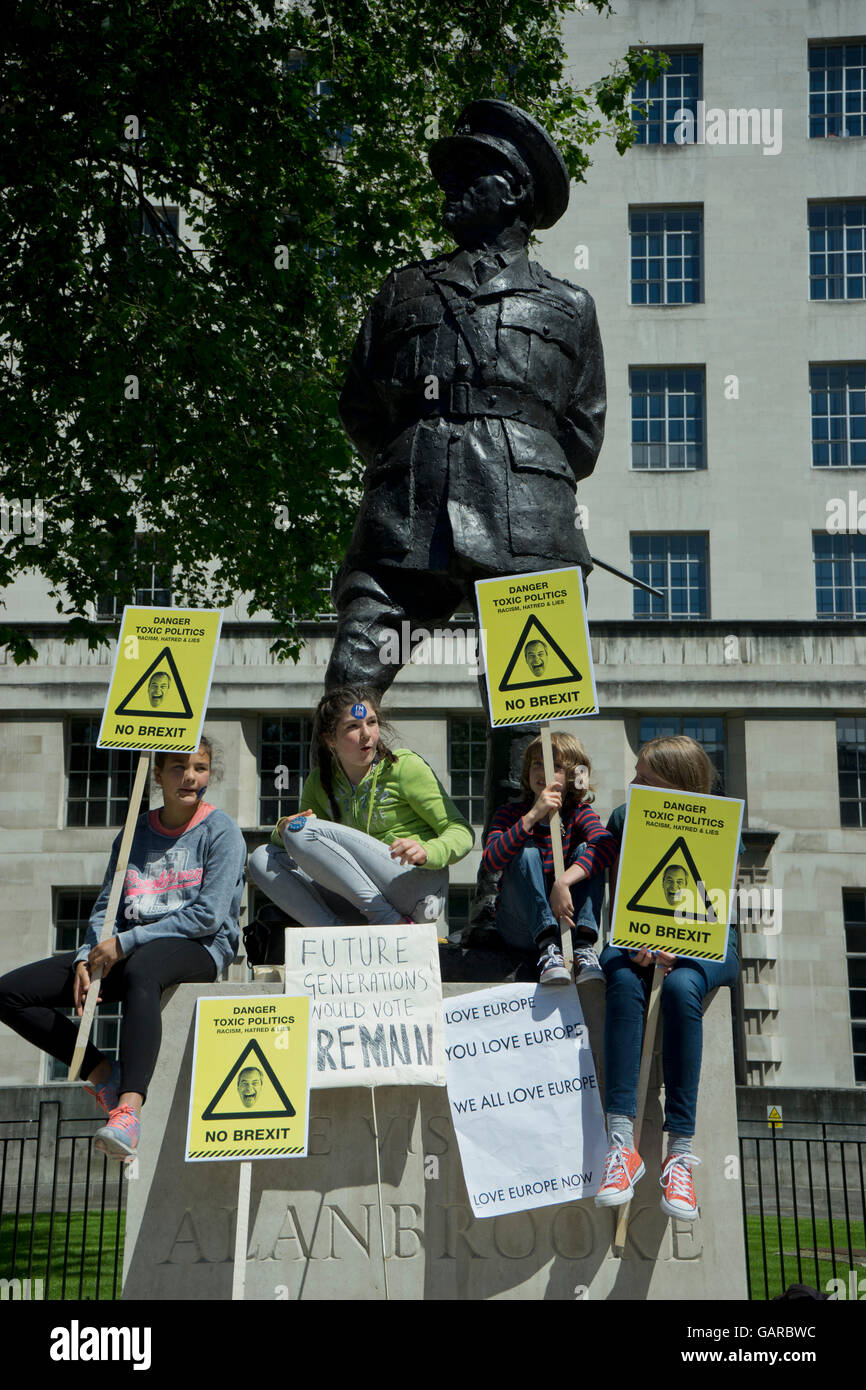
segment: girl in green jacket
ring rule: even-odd
[[[377,695],[360,687],[342,686],[325,695],[315,711],[313,733],[315,767],[301,789],[301,814],[280,819],[268,845],[261,846],[249,858],[249,873],[254,882],[295,921],[306,927],[436,921],[443,910],[448,886],[447,866],[462,859],[473,846],[473,832],[425,761],[409,749],[389,749],[381,739],[382,725]]]

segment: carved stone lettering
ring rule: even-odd
[[[355,1248],[362,1250],[369,1259],[370,1253],[370,1236],[371,1214],[374,1204],[368,1203],[363,1205],[364,1217],[364,1224],[363,1234],[349,1218],[340,1206],[334,1205],[328,1207],[330,1219],[331,1241],[329,1258],[336,1259],[342,1258],[336,1247],[336,1239],[338,1224],[352,1239]],[[350,1253],[355,1253],[354,1247]]]
[[[423,1228],[422,1211],[420,1207],[412,1203],[396,1203],[390,1205],[394,1215],[394,1254],[397,1259],[415,1258],[423,1249],[423,1231],[413,1224],[403,1225],[401,1213],[405,1211],[411,1214],[410,1220],[417,1220]]]
[[[592,1255],[595,1247],[595,1233],[591,1214],[580,1203],[560,1208],[556,1213],[551,1224],[550,1237],[551,1245],[559,1257],[571,1260],[580,1260],[588,1258]]]

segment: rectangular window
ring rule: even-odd
[[[458,809],[472,825],[481,825],[484,821],[484,782],[486,758],[486,721],[482,716],[452,717],[448,722],[448,767],[450,779],[450,794]]]
[[[631,368],[630,376],[632,448],[631,467],[640,470],[693,470],[705,468],[705,373],[703,368],[663,369]]]
[[[866,828],[866,717],[844,716],[836,720],[840,810],[840,823],[842,827]]]
[[[660,76],[651,82],[644,80],[636,85],[632,98],[632,118],[637,128],[635,145],[684,144],[683,131],[690,127],[693,131],[697,113],[697,103],[701,95],[702,53],[700,49],[669,52],[670,65]],[[682,112],[690,112],[692,119],[691,124],[684,120]]]
[[[655,738],[682,735],[690,736],[703,747],[716,769],[719,780],[712,790],[714,795],[724,795],[727,782],[725,722],[723,716],[679,715],[659,715],[642,718],[640,722],[639,739],[641,745]]]
[[[640,590],[634,589],[633,618],[656,619],[699,619],[708,617],[708,538],[704,534],[631,534],[632,574],[664,592],[661,598]]]
[[[828,534],[816,531],[813,535],[817,619],[866,619],[866,535],[854,534]]]
[[[55,892],[54,909],[54,953],[76,951],[84,943],[90,916],[98,896],[98,889],[60,889]],[[102,1004],[97,1010],[91,1035],[95,1046],[111,1061],[119,1057],[119,1032],[122,1015],[122,1004]],[[47,1082],[67,1079],[68,1066],[53,1058],[47,1057]],[[70,1008],[60,1011],[65,1017],[74,1018],[74,1010]]]
[[[702,302],[702,208],[630,209],[631,283],[631,304],[636,305],[678,305]]]
[[[261,719],[260,724],[259,768],[260,772],[259,801],[259,825],[273,826],[281,816],[293,814],[300,809],[299,802],[301,788],[308,774],[311,733],[311,721],[301,717],[276,717]]]
[[[847,467],[866,466],[866,363],[815,365],[810,367],[811,412],[812,416],[812,463],[814,467]]]
[[[859,1084],[866,1083],[866,890],[843,890],[843,913],[845,926],[849,1000],[855,1082]]]
[[[101,719],[78,718],[70,721],[67,734],[67,826],[106,827],[124,823],[131,794],[138,757],[138,753],[120,750],[98,749],[96,745]],[[146,787],[142,800],[142,811],[149,807],[149,795]]]
[[[153,204],[143,209],[143,230],[145,234],[176,248],[179,240],[179,208],[175,206],[159,205]]]
[[[866,298],[866,201],[848,202],[809,203],[810,296],[811,300],[860,300]]]
[[[140,606],[165,608],[173,606],[171,586],[171,565],[166,560],[159,538],[144,534],[136,537],[134,544],[138,576],[141,582],[139,586],[133,589],[132,572],[127,576],[123,570],[114,570],[112,577],[115,585],[121,592],[121,597],[112,592],[99,595],[96,604],[96,617],[100,620],[116,620],[121,616],[123,608],[127,603]]]
[[[449,940],[458,937],[468,925],[474,888],[464,885],[450,886],[448,891],[447,912],[447,925]]]
[[[866,135],[866,42],[842,43],[815,43],[809,45],[809,138],[846,137],[861,137]]]

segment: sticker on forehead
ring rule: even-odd
[[[351,716],[356,719],[363,719],[367,717],[367,708],[362,702],[351,706]]]

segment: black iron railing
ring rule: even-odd
[[[121,1287],[126,1177],[135,1172],[93,1150],[92,1135],[105,1119],[63,1118],[60,1101],[48,1101],[38,1104],[38,1118],[0,1123],[0,1298],[111,1299],[119,1296]]]
[[[765,1136],[740,1136],[740,1151],[744,1229],[748,1259],[750,1298],[771,1299],[794,1284],[805,1284],[835,1299],[866,1298],[866,1186],[864,1180],[866,1125],[824,1123],[789,1127],[801,1134],[773,1131]]]

